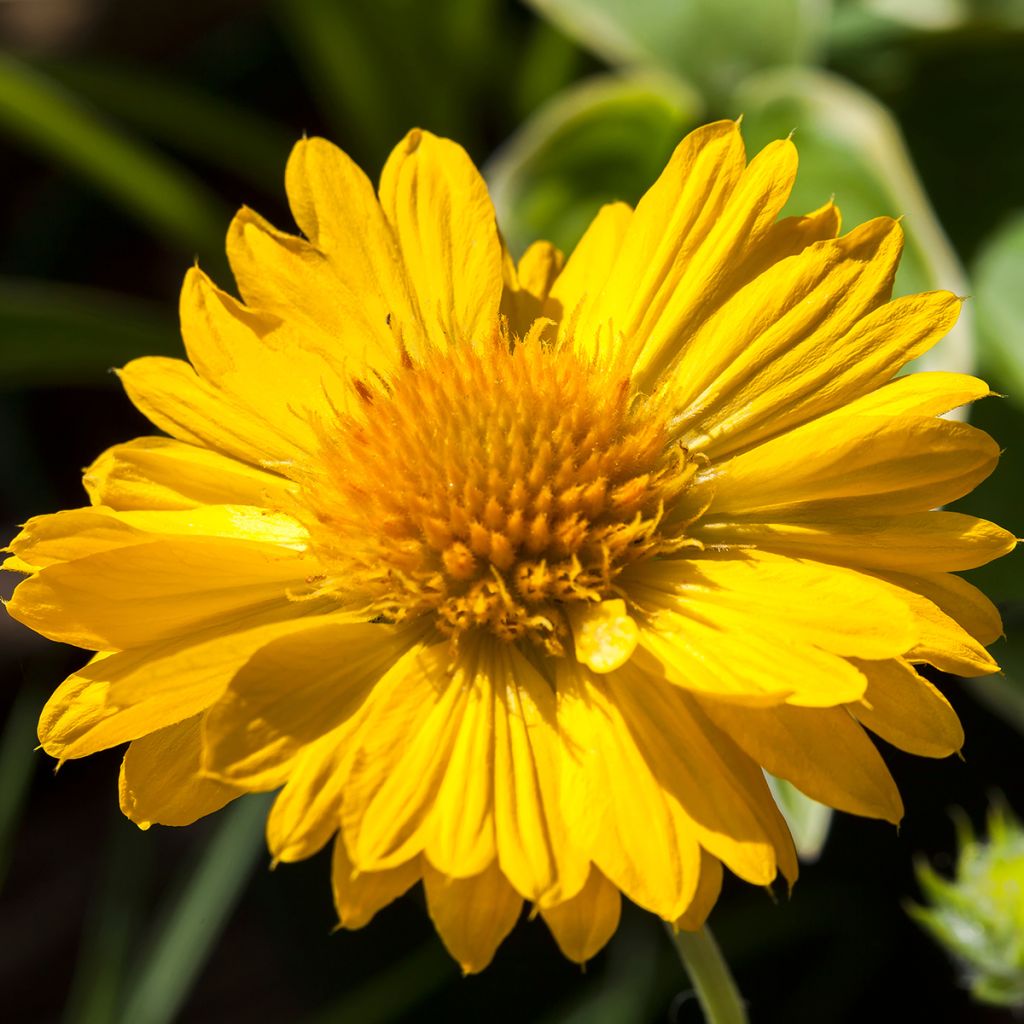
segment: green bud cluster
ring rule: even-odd
[[[909,905],[909,914],[944,947],[960,966],[965,986],[979,1002],[1008,1007],[1024,1007],[1024,826],[1004,807],[994,807],[989,814],[987,839],[977,837],[965,817],[958,818],[957,827],[960,850],[954,880],[945,879],[924,862],[916,864],[916,875],[929,906]]]

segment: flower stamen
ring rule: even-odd
[[[570,605],[600,602],[615,594],[614,580],[628,564],[687,544],[680,527],[666,528],[665,511],[688,489],[699,464],[669,438],[662,401],[635,396],[629,376],[611,365],[583,358],[571,350],[510,338],[502,329],[485,341],[432,352],[402,367],[378,389],[361,382],[357,411],[317,425],[323,450],[319,477],[302,481],[305,515],[317,553],[341,592],[352,594],[396,622],[430,612],[442,634],[454,637],[471,628],[483,628],[509,642],[529,639],[560,655],[570,632],[566,611]]]

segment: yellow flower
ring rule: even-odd
[[[227,245],[242,303],[192,269],[182,289],[181,322],[189,359],[139,358],[120,372],[130,399],[166,436],[145,437],[107,450],[84,474],[91,506],[33,519],[12,544],[8,566],[27,573],[8,609],[39,633],[98,653],[55,692],[39,723],[44,750],[64,760],[130,741],[120,777],[121,807],[138,824],[187,824],[246,791],[279,789],[267,826],[272,857],[294,862],[334,841],[333,891],[342,925],[356,928],[420,880],[442,941],[468,972],[483,968],[530,901],[569,958],[586,961],[615,931],[622,895],[683,929],[699,927],[719,893],[723,866],[757,886],[798,874],[791,838],[764,782],[763,767],[836,808],[897,822],[903,810],[896,787],[864,728],[909,751],[938,758],[961,748],[962,732],[950,705],[913,665],[973,676],[996,669],[984,647],[1001,633],[997,611],[975,588],[952,574],[1010,551],[1015,540],[997,525],[935,508],[962,496],[994,468],[999,450],[984,432],[937,416],[989,392],[975,377],[933,372],[892,379],[954,324],[960,300],[942,291],[889,301],[902,238],[898,222],[881,217],[840,236],[836,207],[779,220],[797,168],[793,144],[776,141],[747,163],[737,124],[723,121],[691,133],[638,207],[604,206],[569,259],[540,241],[515,265],[503,247],[485,185],[461,147],[414,130],[387,160],[378,192],[345,155],[320,138],[299,142],[287,166],[287,191],[302,237],[282,233],[247,209],[232,222]]]

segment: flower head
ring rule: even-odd
[[[894,376],[952,327],[960,300],[943,291],[889,301],[902,238],[898,222],[881,217],[840,236],[836,206],[779,220],[797,168],[792,142],[774,142],[748,164],[737,124],[721,121],[689,134],[637,208],[604,206],[568,260],[543,241],[514,263],[503,246],[483,180],[458,145],[415,130],[387,160],[378,192],[344,154],[319,138],[300,142],[287,166],[287,194],[303,237],[282,233],[247,209],[233,221],[227,246],[242,302],[190,270],[180,312],[189,361],[144,357],[120,371],[129,398],[165,434],[114,446],[85,471],[91,506],[32,519],[13,543],[8,567],[27,573],[8,609],[44,635],[97,652],[54,693],[39,723],[43,748],[63,760],[129,741],[119,784],[123,811],[137,823],[187,824],[246,791],[280,789],[267,824],[274,859],[301,860],[334,839],[333,891],[342,925],[356,928],[420,880],[442,940],[467,971],[484,967],[529,900],[570,958],[589,959],[616,929],[621,894],[682,928],[699,927],[717,897],[723,866],[755,885],[798,873],[791,838],[764,782],[763,767],[833,807],[897,822],[900,796],[865,728],[915,754],[944,757],[963,743],[956,713],[914,665],[974,676],[996,668],[984,647],[1002,631],[993,605],[951,571],[975,567],[1013,548],[1012,536],[988,522],[934,509],[964,494],[993,469],[999,452],[987,434],[938,415],[989,393],[983,381],[950,372]]]

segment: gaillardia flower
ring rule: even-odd
[[[302,236],[282,233],[245,208],[232,223],[227,244],[241,302],[192,269],[185,279],[180,316],[189,361],[142,357],[120,371],[129,398],[166,436],[144,437],[108,450],[84,474],[91,506],[32,519],[12,544],[8,567],[28,574],[8,605],[11,615],[44,635],[97,653],[55,691],[39,723],[43,749],[63,761],[129,741],[120,777],[121,808],[138,824],[185,825],[247,791],[279,790],[266,829],[275,861],[306,859],[334,838],[333,889],[341,924],[356,928],[419,881],[441,939],[467,972],[484,968],[529,901],[569,958],[586,961],[617,927],[621,894],[680,928],[698,928],[716,899],[724,867],[756,886],[798,874],[794,848],[761,769],[838,809],[897,822],[903,811],[896,787],[865,729],[917,755],[944,757],[963,743],[956,713],[914,665],[971,676],[996,670],[984,647],[1002,632],[997,611],[975,588],[952,574],[1010,551],[1015,539],[994,524],[937,508],[967,492],[994,468],[999,450],[984,432],[938,416],[989,392],[982,380],[946,372],[894,376],[953,326],[961,302],[944,291],[889,300],[902,237],[898,222],[881,217],[842,235],[835,205],[779,220],[797,168],[793,143],[776,141],[747,163],[737,124],[725,120],[692,132],[638,206],[605,205],[568,259],[540,241],[516,265],[504,248],[484,182],[461,147],[414,130],[388,158],[378,191],[344,154],[320,138],[300,141],[287,165],[287,193]]]

